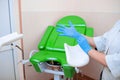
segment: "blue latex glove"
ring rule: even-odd
[[[85,52],[87,53],[91,50],[91,46],[89,44],[87,40],[84,36],[77,32],[75,28],[74,27],[74,26],[70,20],[69,23],[70,27],[67,27],[61,24],[60,24],[56,26],[60,26],[56,29],[58,30],[56,31],[61,33],[58,35],[62,36],[66,36],[71,37],[76,39],[78,43]]]

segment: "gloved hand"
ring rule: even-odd
[[[56,28],[58,29],[56,30],[62,34],[58,34],[61,36],[68,36],[73,38],[77,38],[79,35],[79,34],[76,30],[70,20],[69,23],[70,27],[66,27],[66,26],[62,24],[60,24],[56,25],[60,27]]]
[[[69,23],[70,27],[67,27],[61,24],[60,24],[56,26],[60,26],[56,29],[58,30],[56,31],[61,33],[58,35],[62,36],[66,36],[70,37],[75,38],[82,49],[87,53],[91,50],[91,47],[88,42],[86,38],[78,32],[76,30],[73,25],[71,21],[69,21]]]

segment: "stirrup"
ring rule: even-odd
[[[84,52],[78,44],[74,46],[71,46],[65,43],[64,44],[64,45],[66,56],[67,61],[70,66],[77,67],[82,67],[88,64],[89,62],[89,58],[88,54]]]

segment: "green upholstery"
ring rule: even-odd
[[[73,77],[73,76],[75,72],[75,71],[74,67],[72,67],[67,64],[66,57],[64,49],[64,43],[66,43],[70,45],[76,45],[77,43],[75,39],[69,37],[61,36],[57,35],[60,33],[56,32],[56,27],[58,26],[48,26],[43,36],[38,45],[38,47],[39,51],[34,54],[30,59],[30,61],[34,67],[37,72],[41,72],[41,71],[38,64],[42,63],[43,62],[52,61],[50,60],[60,63],[60,65],[63,69],[65,76],[66,77],[70,78]],[[59,20],[56,24],[56,25],[59,24],[63,24],[67,26],[68,27],[69,27],[68,23],[69,19],[74,25],[77,31],[87,36],[91,36],[92,38],[93,34],[93,28],[89,27],[87,27],[85,21],[81,18],[77,16],[71,15],[70,16],[66,16]]]

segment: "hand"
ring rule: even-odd
[[[70,37],[75,38],[82,49],[87,53],[91,50],[91,48],[87,40],[84,36],[77,32],[73,25],[71,21],[69,21],[69,23],[70,27],[67,27],[61,24],[60,24],[56,26],[60,26],[56,29],[58,30],[56,31],[61,33],[58,35],[62,36],[66,36]]]
[[[65,25],[60,24],[56,25],[60,27],[57,28],[57,32],[60,32],[60,34],[58,35],[62,36],[66,36],[74,38],[76,38],[80,35],[79,34],[76,30],[70,20],[69,23],[70,27],[66,27]]]

